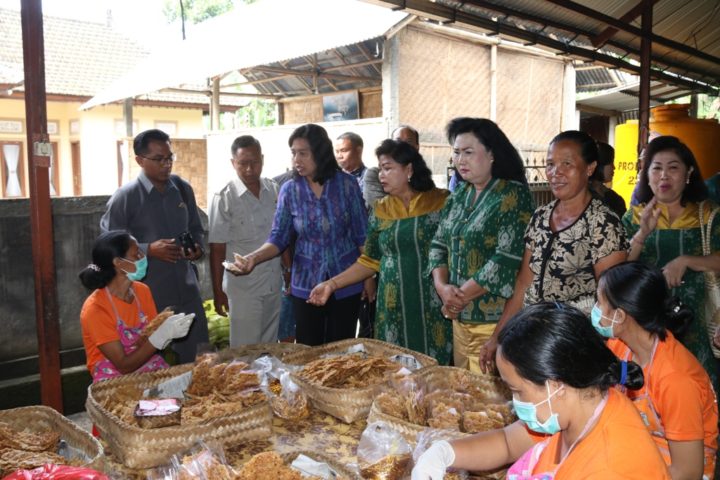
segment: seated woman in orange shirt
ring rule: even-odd
[[[157,349],[164,349],[172,339],[184,337],[187,333],[195,315],[176,314],[170,317],[153,333],[147,338],[141,335],[142,329],[158,314],[149,287],[137,281],[144,277],[147,266],[147,259],[132,236],[125,231],[110,231],[100,235],[93,246],[92,261],[78,276],[84,286],[95,291],[86,299],[81,311],[80,318],[88,368],[95,382],[128,373],[152,371],[169,366],[157,353]]]
[[[714,475],[718,430],[718,407],[709,376],[694,355],[679,342],[675,334],[680,334],[692,319],[692,313],[669,294],[663,273],[658,269],[639,262],[628,262],[610,268],[600,276],[597,293],[598,302],[593,309],[592,320],[597,330],[610,339],[607,346],[621,359],[634,361],[642,366],[645,382],[642,389],[625,393],[634,402],[668,466],[673,479],[713,479]]]
[[[611,386],[621,383],[630,388],[639,388],[643,381],[641,368],[636,363],[620,361],[608,348],[582,312],[570,306],[547,302],[529,306],[510,319],[499,334],[496,364],[502,377],[512,392],[514,408],[520,420],[502,429],[482,433],[449,442],[435,442],[419,459],[412,473],[412,480],[442,480],[447,467],[474,470],[489,470],[512,464],[507,475],[507,480],[554,479],[643,479],[666,480],[670,478],[666,465],[630,400]]]

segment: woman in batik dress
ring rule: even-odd
[[[422,273],[427,269],[429,247],[435,232],[448,192],[435,187],[431,174],[421,155],[410,144],[386,139],[376,150],[380,168],[379,180],[387,196],[376,202],[370,216],[364,252],[355,264],[343,272],[317,285],[310,294],[309,303],[323,305],[335,290],[370,277],[379,272],[379,279],[375,325],[375,338],[433,356],[441,364],[448,364],[451,357],[452,340],[450,323],[443,319],[440,310],[441,304],[429,278]]]

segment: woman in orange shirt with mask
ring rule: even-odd
[[[716,399],[709,376],[694,355],[677,340],[692,319],[692,313],[675,298],[670,296],[664,275],[660,270],[639,262],[627,262],[612,267],[601,274],[597,292],[598,301],[592,312],[592,323],[600,334],[609,338],[608,346],[621,360],[634,361],[642,366],[645,382],[641,390],[624,392],[634,402],[668,466],[673,479],[714,479],[718,429],[718,411]]]
[[[510,319],[499,334],[496,363],[502,377],[512,392],[514,408],[520,420],[502,429],[482,433],[449,442],[443,441],[435,442],[418,460],[412,474],[412,480],[442,480],[448,467],[472,470],[489,470],[512,464],[507,475],[508,480],[646,479],[663,480],[670,478],[667,468],[631,401],[611,386],[621,383],[635,389],[642,385],[642,371],[636,363],[620,361],[607,347],[602,338],[595,332],[584,314],[576,308],[555,303],[541,303],[527,307]]]

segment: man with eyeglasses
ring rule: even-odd
[[[234,254],[246,255],[264,244],[271,230],[277,203],[279,187],[275,181],[261,176],[263,168],[263,155],[259,141],[250,135],[243,135],[235,139],[231,146],[231,163],[237,175],[214,195],[209,215],[209,238],[211,270],[216,313],[230,316],[230,347],[259,343],[273,343],[277,341],[281,303],[282,278],[280,256],[257,266],[249,275],[237,276],[223,268],[223,261],[234,263]]]
[[[195,320],[187,336],[173,342],[172,347],[180,364],[194,361],[198,345],[209,342],[207,322],[202,303],[196,270],[191,262],[202,257],[204,232],[200,219],[193,189],[188,182],[171,173],[175,155],[171,150],[170,137],[161,130],[153,129],[142,132],[135,137],[133,145],[136,161],[142,170],[137,178],[120,187],[111,197],[100,223],[101,231],[125,230],[135,237],[148,259],[147,275],[143,280],[150,288],[158,310],[169,307],[175,312],[195,313]],[[192,238],[193,248],[182,248],[181,236],[188,240],[187,232]]]

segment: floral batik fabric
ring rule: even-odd
[[[525,296],[525,304],[528,305],[543,301],[554,301],[568,303],[578,308],[588,315],[595,302],[596,282],[594,267],[598,261],[614,252],[627,250],[629,246],[624,229],[619,218],[599,199],[593,198],[583,212],[572,225],[556,232],[551,229],[552,212],[558,204],[557,200],[537,209],[532,218],[525,234],[525,248],[531,252],[529,264],[533,275],[533,281]]]

